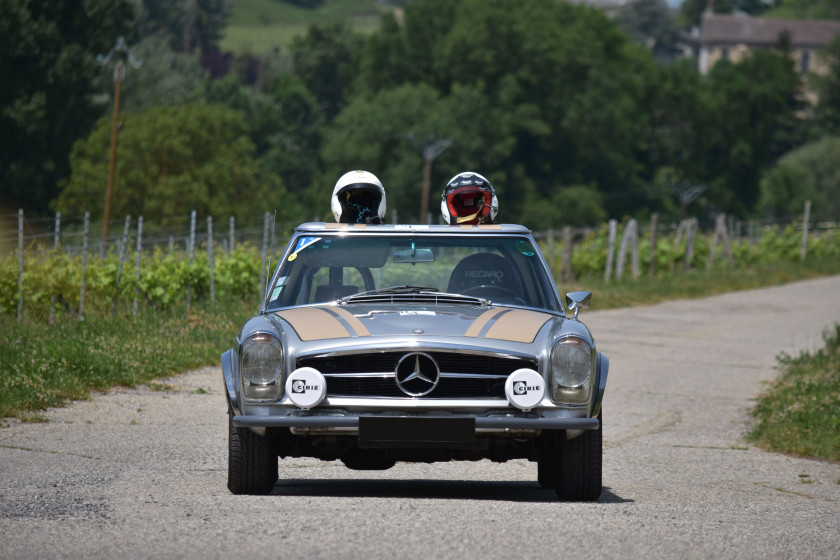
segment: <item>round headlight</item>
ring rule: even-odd
[[[576,388],[583,387],[589,379],[591,371],[591,347],[583,340],[576,338],[567,338],[559,341],[552,349],[551,356],[552,379],[557,386],[565,388]]]
[[[264,334],[256,334],[247,338],[243,343],[241,349],[241,373],[245,380],[254,385],[267,385],[277,382],[283,372],[283,355],[282,348],[278,340],[271,336]]]

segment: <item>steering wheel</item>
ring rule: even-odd
[[[527,302],[513,290],[503,286],[483,284],[481,285],[473,286],[460,292],[464,295],[470,295],[474,292],[481,292],[490,298],[494,294],[501,296],[507,296],[511,303],[516,303],[522,305],[527,305]]]

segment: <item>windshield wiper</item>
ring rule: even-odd
[[[397,285],[395,286],[362,292],[349,297],[363,296],[368,295],[397,294],[406,294],[419,293],[438,292],[438,288],[430,287],[403,285]]]

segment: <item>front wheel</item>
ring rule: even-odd
[[[558,498],[565,501],[595,501],[600,497],[602,490],[602,415],[598,414],[599,426],[597,430],[587,430],[574,439],[567,439],[565,433],[556,434],[548,445],[543,448],[543,453],[538,462],[540,484],[545,488],[554,488]]]
[[[256,434],[247,428],[235,427],[232,422],[233,412],[229,412],[229,451],[228,474],[228,488],[232,494],[245,494],[264,495],[270,493],[278,478],[278,456],[270,438]]]

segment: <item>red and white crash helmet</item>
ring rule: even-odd
[[[484,177],[478,173],[467,171],[458,174],[451,179],[443,189],[441,204],[442,221],[450,225],[471,224],[494,224],[498,213],[498,201],[492,184]]]

